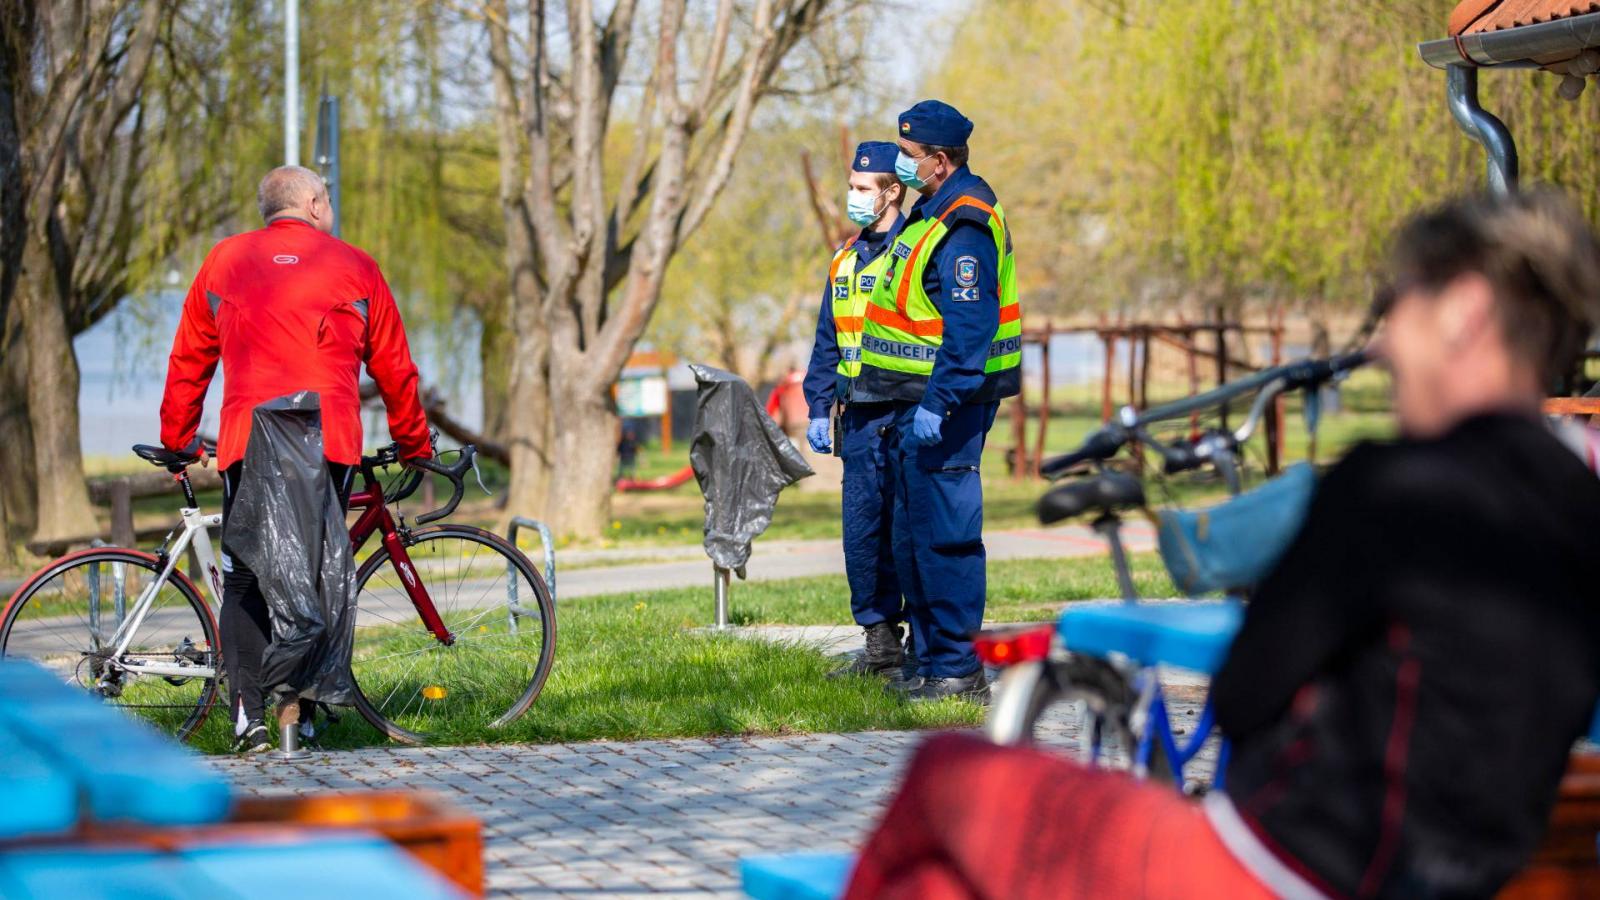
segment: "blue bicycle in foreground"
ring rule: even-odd
[[[1240,453],[1275,399],[1288,391],[1304,390],[1308,429],[1316,429],[1319,389],[1367,361],[1360,353],[1320,360],[1309,359],[1267,369],[1233,383],[1140,413],[1128,407],[1073,452],[1046,462],[1042,472],[1054,481],[1090,467],[1090,472],[1045,494],[1037,509],[1042,524],[1092,514],[1091,528],[1106,539],[1123,602],[1073,604],[1052,626],[985,632],[975,642],[984,664],[1002,670],[985,725],[987,737],[1000,744],[1030,743],[1044,713],[1061,703],[1078,703],[1082,714],[1080,746],[1086,762],[1110,765],[1114,743],[1135,775],[1172,782],[1183,789],[1198,790],[1207,785],[1188,771],[1214,730],[1213,709],[1208,695],[1191,729],[1174,729],[1159,672],[1167,667],[1212,675],[1219,667],[1242,619],[1242,594],[1277,561],[1302,520],[1316,480],[1309,464],[1299,464],[1250,492],[1240,494]],[[1189,595],[1218,594],[1221,598],[1152,603],[1139,600],[1120,531],[1125,513],[1146,510],[1145,487],[1137,477],[1106,465],[1125,448],[1156,453],[1168,475],[1213,466],[1234,498],[1202,512],[1164,511],[1157,517],[1161,555],[1176,584]],[[1192,437],[1163,442],[1150,433],[1153,425],[1191,417],[1252,393],[1254,398],[1244,422],[1234,431],[1213,428]],[[1226,766],[1227,743],[1220,743],[1216,787]]]

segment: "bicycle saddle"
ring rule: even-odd
[[[177,472],[198,460],[198,455],[188,455],[169,450],[161,446],[149,445],[134,445],[131,450],[142,459],[154,465],[165,467],[170,471]]]
[[[1040,498],[1037,511],[1041,524],[1049,524],[1096,510],[1106,513],[1144,506],[1145,498],[1141,482],[1132,476],[1123,473],[1106,471],[1053,489]]]

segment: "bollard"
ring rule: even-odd
[[[278,712],[278,721],[280,729],[279,749],[269,755],[273,758],[282,761],[297,761],[310,758],[311,754],[299,746],[299,712],[300,706],[298,698],[289,698],[280,704]]]
[[[731,578],[731,570],[714,566],[715,630],[725,630],[729,627],[728,616],[728,595]]]

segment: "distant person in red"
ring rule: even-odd
[[[1207,898],[1322,897],[1457,898],[1492,896],[1529,859],[1544,834],[1573,743],[1587,731],[1600,697],[1600,611],[1593,574],[1600,551],[1600,478],[1541,421],[1541,398],[1576,362],[1600,318],[1600,246],[1576,206],[1546,191],[1456,201],[1414,218],[1394,243],[1390,288],[1379,297],[1383,328],[1373,348],[1392,374],[1398,439],[1359,444],[1322,477],[1305,521],[1283,558],[1256,591],[1211,691],[1218,722],[1231,743],[1224,787],[1198,803],[1119,772],[1089,769],[1037,749],[1001,748],[958,735],[934,738],[914,758],[905,785],[862,853],[847,898]]]
[[[224,516],[238,487],[254,409],[260,404],[303,389],[319,393],[325,454],[343,501],[363,447],[359,389],[360,369],[364,363],[387,407],[389,429],[404,458],[426,459],[432,455],[428,428],[419,397],[418,378],[396,303],[377,264],[367,254],[331,235],[333,216],[327,189],[318,174],[297,165],[270,170],[260,183],[257,200],[266,227],[222,240],[209,252],[187,295],[171,353],[161,412],[161,443],[170,450],[201,453],[197,432],[206,392],[220,359],[225,374],[217,455],[224,482]],[[255,576],[223,547],[225,578],[220,630],[238,752],[257,752],[270,747],[258,667],[272,633],[269,613]]]

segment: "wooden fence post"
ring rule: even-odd
[[[135,547],[136,539],[131,506],[132,496],[131,483],[125,478],[118,478],[110,484],[111,506],[111,541],[115,546],[130,548]]]

